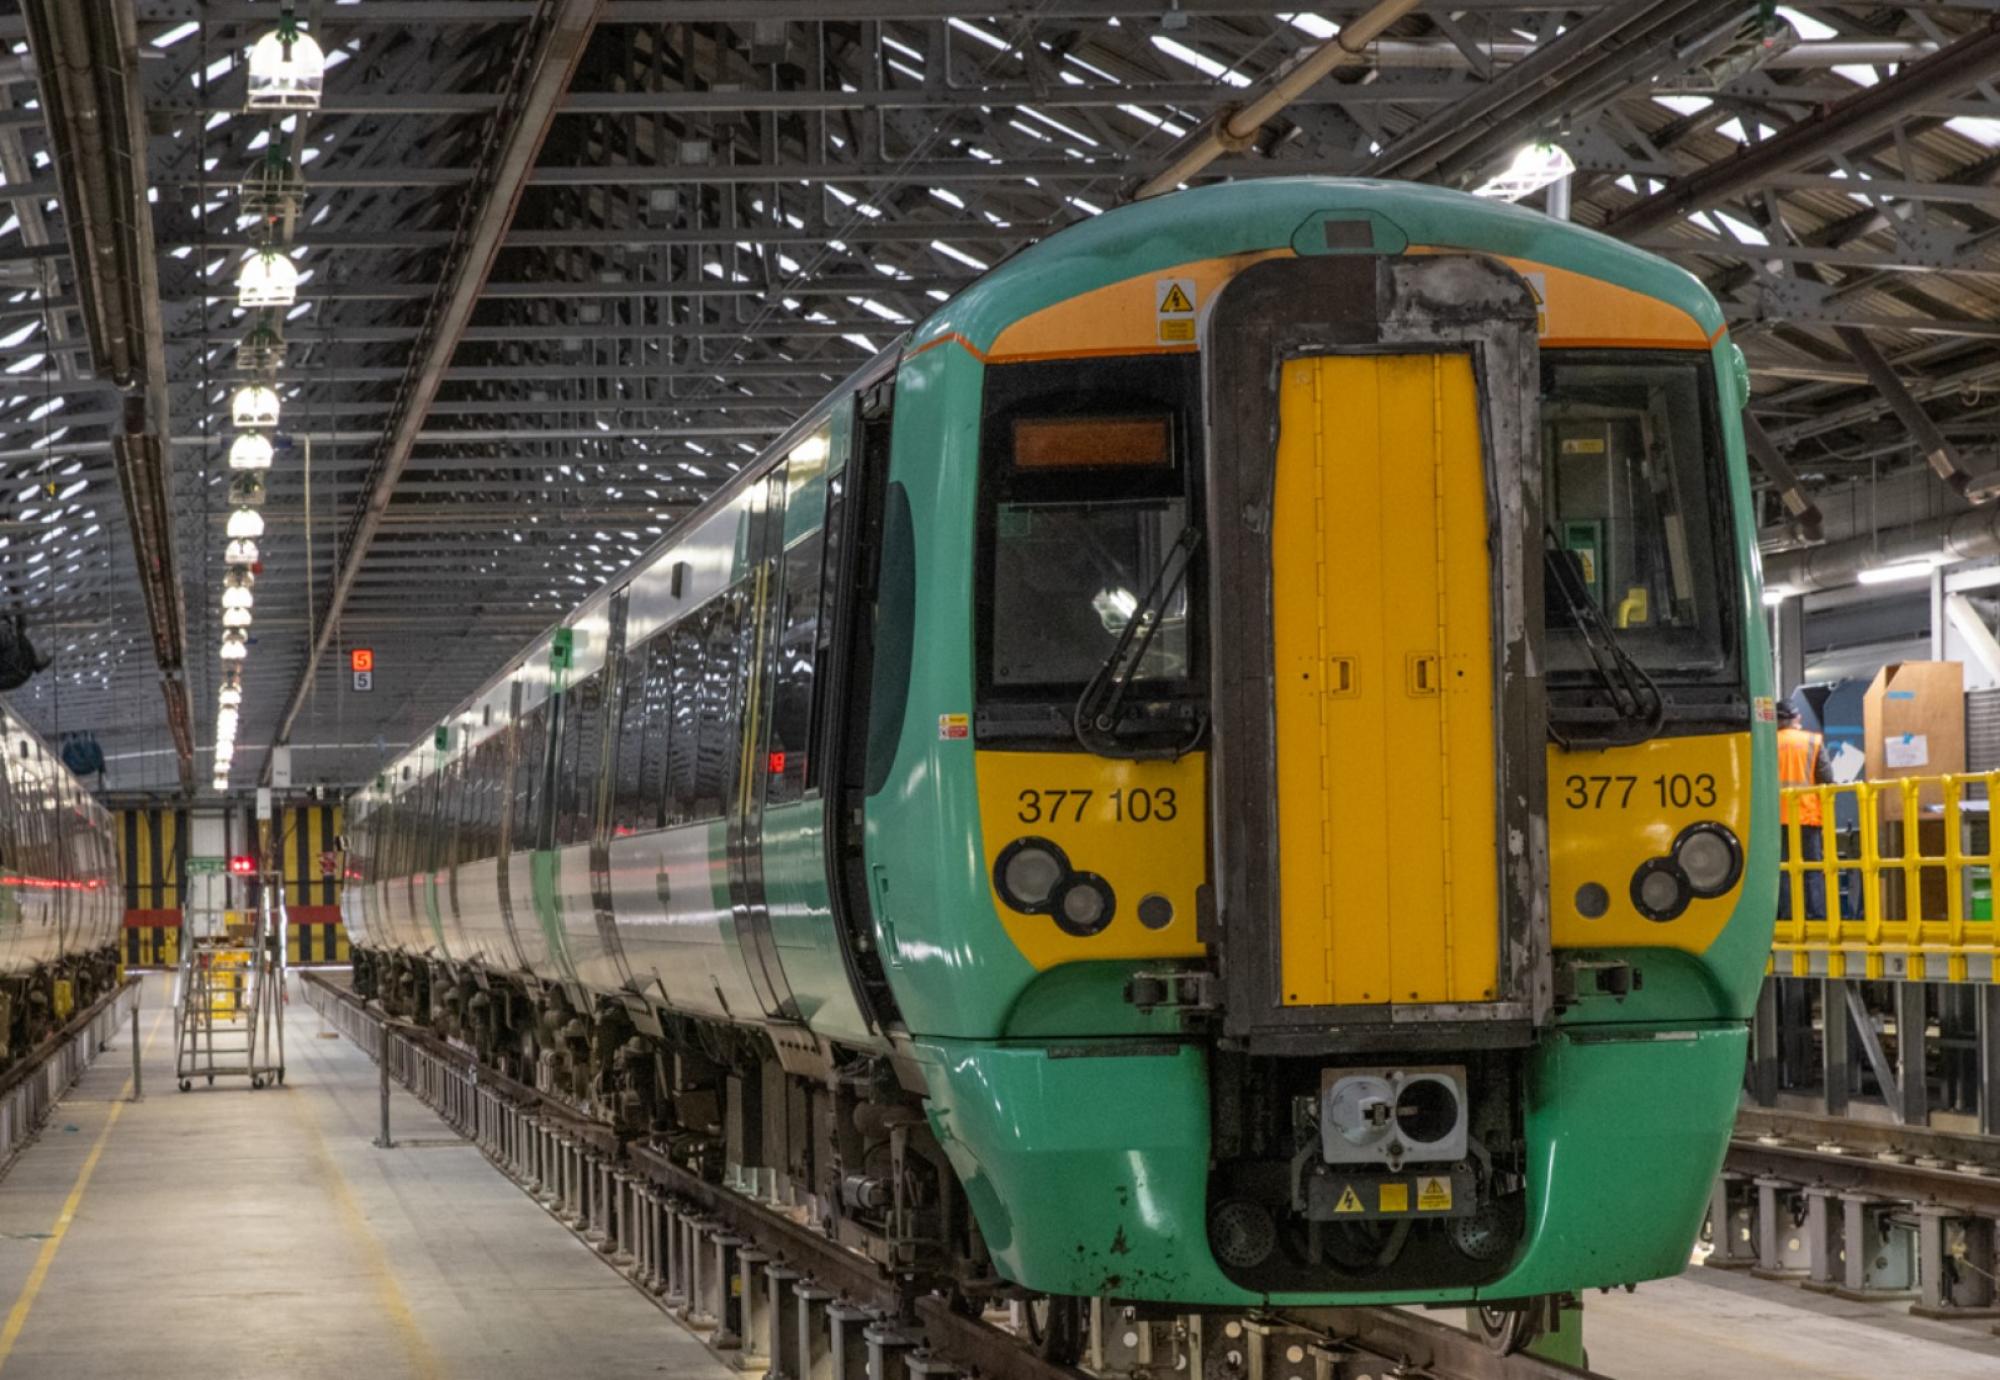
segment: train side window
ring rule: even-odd
[[[516,728],[518,745],[512,789],[511,839],[513,848],[523,851],[533,849],[536,841],[535,822],[540,792],[548,709],[546,699],[523,715]]]
[[[699,752],[699,731],[708,629],[718,610],[712,606],[676,623],[670,632],[671,652],[669,709],[670,719],[666,779],[663,794],[667,824],[684,824],[696,820],[696,787]]]
[[[742,694],[746,660],[742,643],[751,622],[745,616],[747,601],[745,585],[740,585],[722,596],[708,624],[704,653],[704,673],[701,680],[693,798],[695,819],[713,819],[723,817],[732,801],[741,760]]]
[[[776,636],[776,667],[767,758],[767,803],[777,805],[801,799],[806,789],[811,752],[814,694],[819,667],[824,542],[824,531],[815,530],[797,539],[786,552],[783,560],[782,593]]]
[[[612,831],[618,835],[647,831],[665,823],[664,777],[672,698],[672,629],[660,631],[641,646],[627,651],[613,773]]]
[[[603,674],[600,669],[569,687],[564,706],[557,798],[557,845],[570,845],[589,841],[593,825],[595,792],[601,754]]]
[[[691,774],[686,801],[688,820],[721,818],[730,803],[741,762],[741,696],[744,666],[741,642],[747,620],[743,617],[746,600],[743,585],[724,593],[701,621],[701,658],[699,675],[691,685],[676,676],[676,689],[687,691],[695,703]]]

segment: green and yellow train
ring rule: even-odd
[[[1416,185],[1279,179],[1201,189],[1120,209],[1051,237],[982,277],[827,398],[635,567],[526,649],[353,802],[346,911],[362,989],[739,1188],[801,1207],[837,1238],[971,1297],[1014,1291],[1178,1303],[1512,1301],[1681,1270],[1727,1141],[1774,912],[1777,837],[1771,690],[1739,412],[1748,381],[1715,302],[1691,276],[1647,254],[1524,210]]]

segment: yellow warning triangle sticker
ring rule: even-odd
[[[1363,1205],[1352,1185],[1347,1185],[1337,1202],[1334,1210],[1336,1214],[1345,1214],[1360,1213],[1364,1211]]]
[[[1179,283],[1171,283],[1158,309],[1162,313],[1192,313],[1195,309],[1194,305]]]
[[[1420,1211],[1447,1211],[1451,1208],[1453,1199],[1451,1180],[1437,1176],[1428,1176],[1419,1180],[1418,1191],[1418,1207]]]

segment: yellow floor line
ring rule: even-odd
[[[375,1282],[379,1306],[403,1341],[415,1380],[439,1380],[448,1373],[418,1326],[415,1316],[398,1282],[388,1253],[370,1226],[328,1146],[316,1115],[306,1100],[296,1097],[288,1099],[311,1134],[314,1156],[342,1222],[366,1258],[368,1272]]]
[[[0,1370],[4,1368],[23,1330],[31,1308],[42,1287],[75,1215],[112,1131],[133,1091],[133,1080],[128,1076],[117,1100],[112,1103],[104,1125],[86,1158],[57,1218],[49,1238],[44,1242],[29,1275],[0,1332]],[[151,1046],[165,1013],[164,1008],[155,1018],[142,1045],[141,1059]]]

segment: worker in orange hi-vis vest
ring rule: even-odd
[[[1777,736],[1778,775],[1781,786],[1787,788],[1825,784],[1831,781],[1822,735],[1801,727],[1798,709],[1787,700],[1776,706],[1780,727]],[[1781,800],[1781,820],[1789,827],[1796,813],[1800,827],[1800,856],[1808,863],[1823,859],[1822,803],[1815,795]],[[1825,878],[1819,871],[1808,871],[1803,880],[1807,919],[1825,919]],[[1788,878],[1780,886],[1778,918],[1791,919],[1791,896]],[[1781,855],[1789,859],[1791,832],[1788,827],[1781,831]]]

